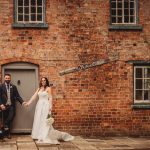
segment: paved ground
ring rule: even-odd
[[[121,137],[115,137],[91,139],[86,139],[79,136],[74,139],[73,141],[69,142],[61,142],[61,144],[59,145],[50,145],[38,144],[38,145],[33,141],[29,135],[13,135],[12,139],[5,139],[5,141],[0,141],[0,150],[150,150],[150,137],[137,138]]]

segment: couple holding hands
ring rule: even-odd
[[[35,142],[40,143],[59,144],[60,144],[59,140],[68,141],[73,140],[74,138],[75,137],[65,132],[58,131],[53,128],[52,124],[48,124],[46,120],[49,113],[50,114],[51,114],[52,108],[52,94],[48,79],[46,77],[42,77],[39,84],[39,88],[37,90],[28,102],[23,101],[23,100],[19,94],[17,89],[16,86],[11,83],[11,75],[9,74],[5,74],[4,79],[4,83],[0,85],[0,110],[3,111],[4,125],[4,129],[8,131],[10,136],[10,128],[13,120],[15,116],[15,103],[18,99],[22,106],[27,107],[34,101],[38,98],[38,101],[36,105],[35,111],[33,124],[31,136],[33,139],[38,140]]]

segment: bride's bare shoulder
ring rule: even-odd
[[[52,88],[51,87],[47,87],[47,90],[45,91],[50,92],[52,91]]]

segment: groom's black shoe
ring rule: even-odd
[[[4,127],[4,136],[9,139],[11,139],[10,129],[8,127]]]
[[[12,134],[8,133],[7,138],[10,139],[11,139],[11,135]]]
[[[11,136],[10,131],[5,131],[5,137],[9,139],[11,139]]]

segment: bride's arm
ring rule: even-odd
[[[52,110],[52,89],[53,88],[49,87],[47,93],[48,91],[49,98],[50,108],[49,108],[51,112]]]
[[[39,88],[38,88],[34,94],[27,103],[27,106],[29,106],[32,102],[36,100],[38,96]]]

